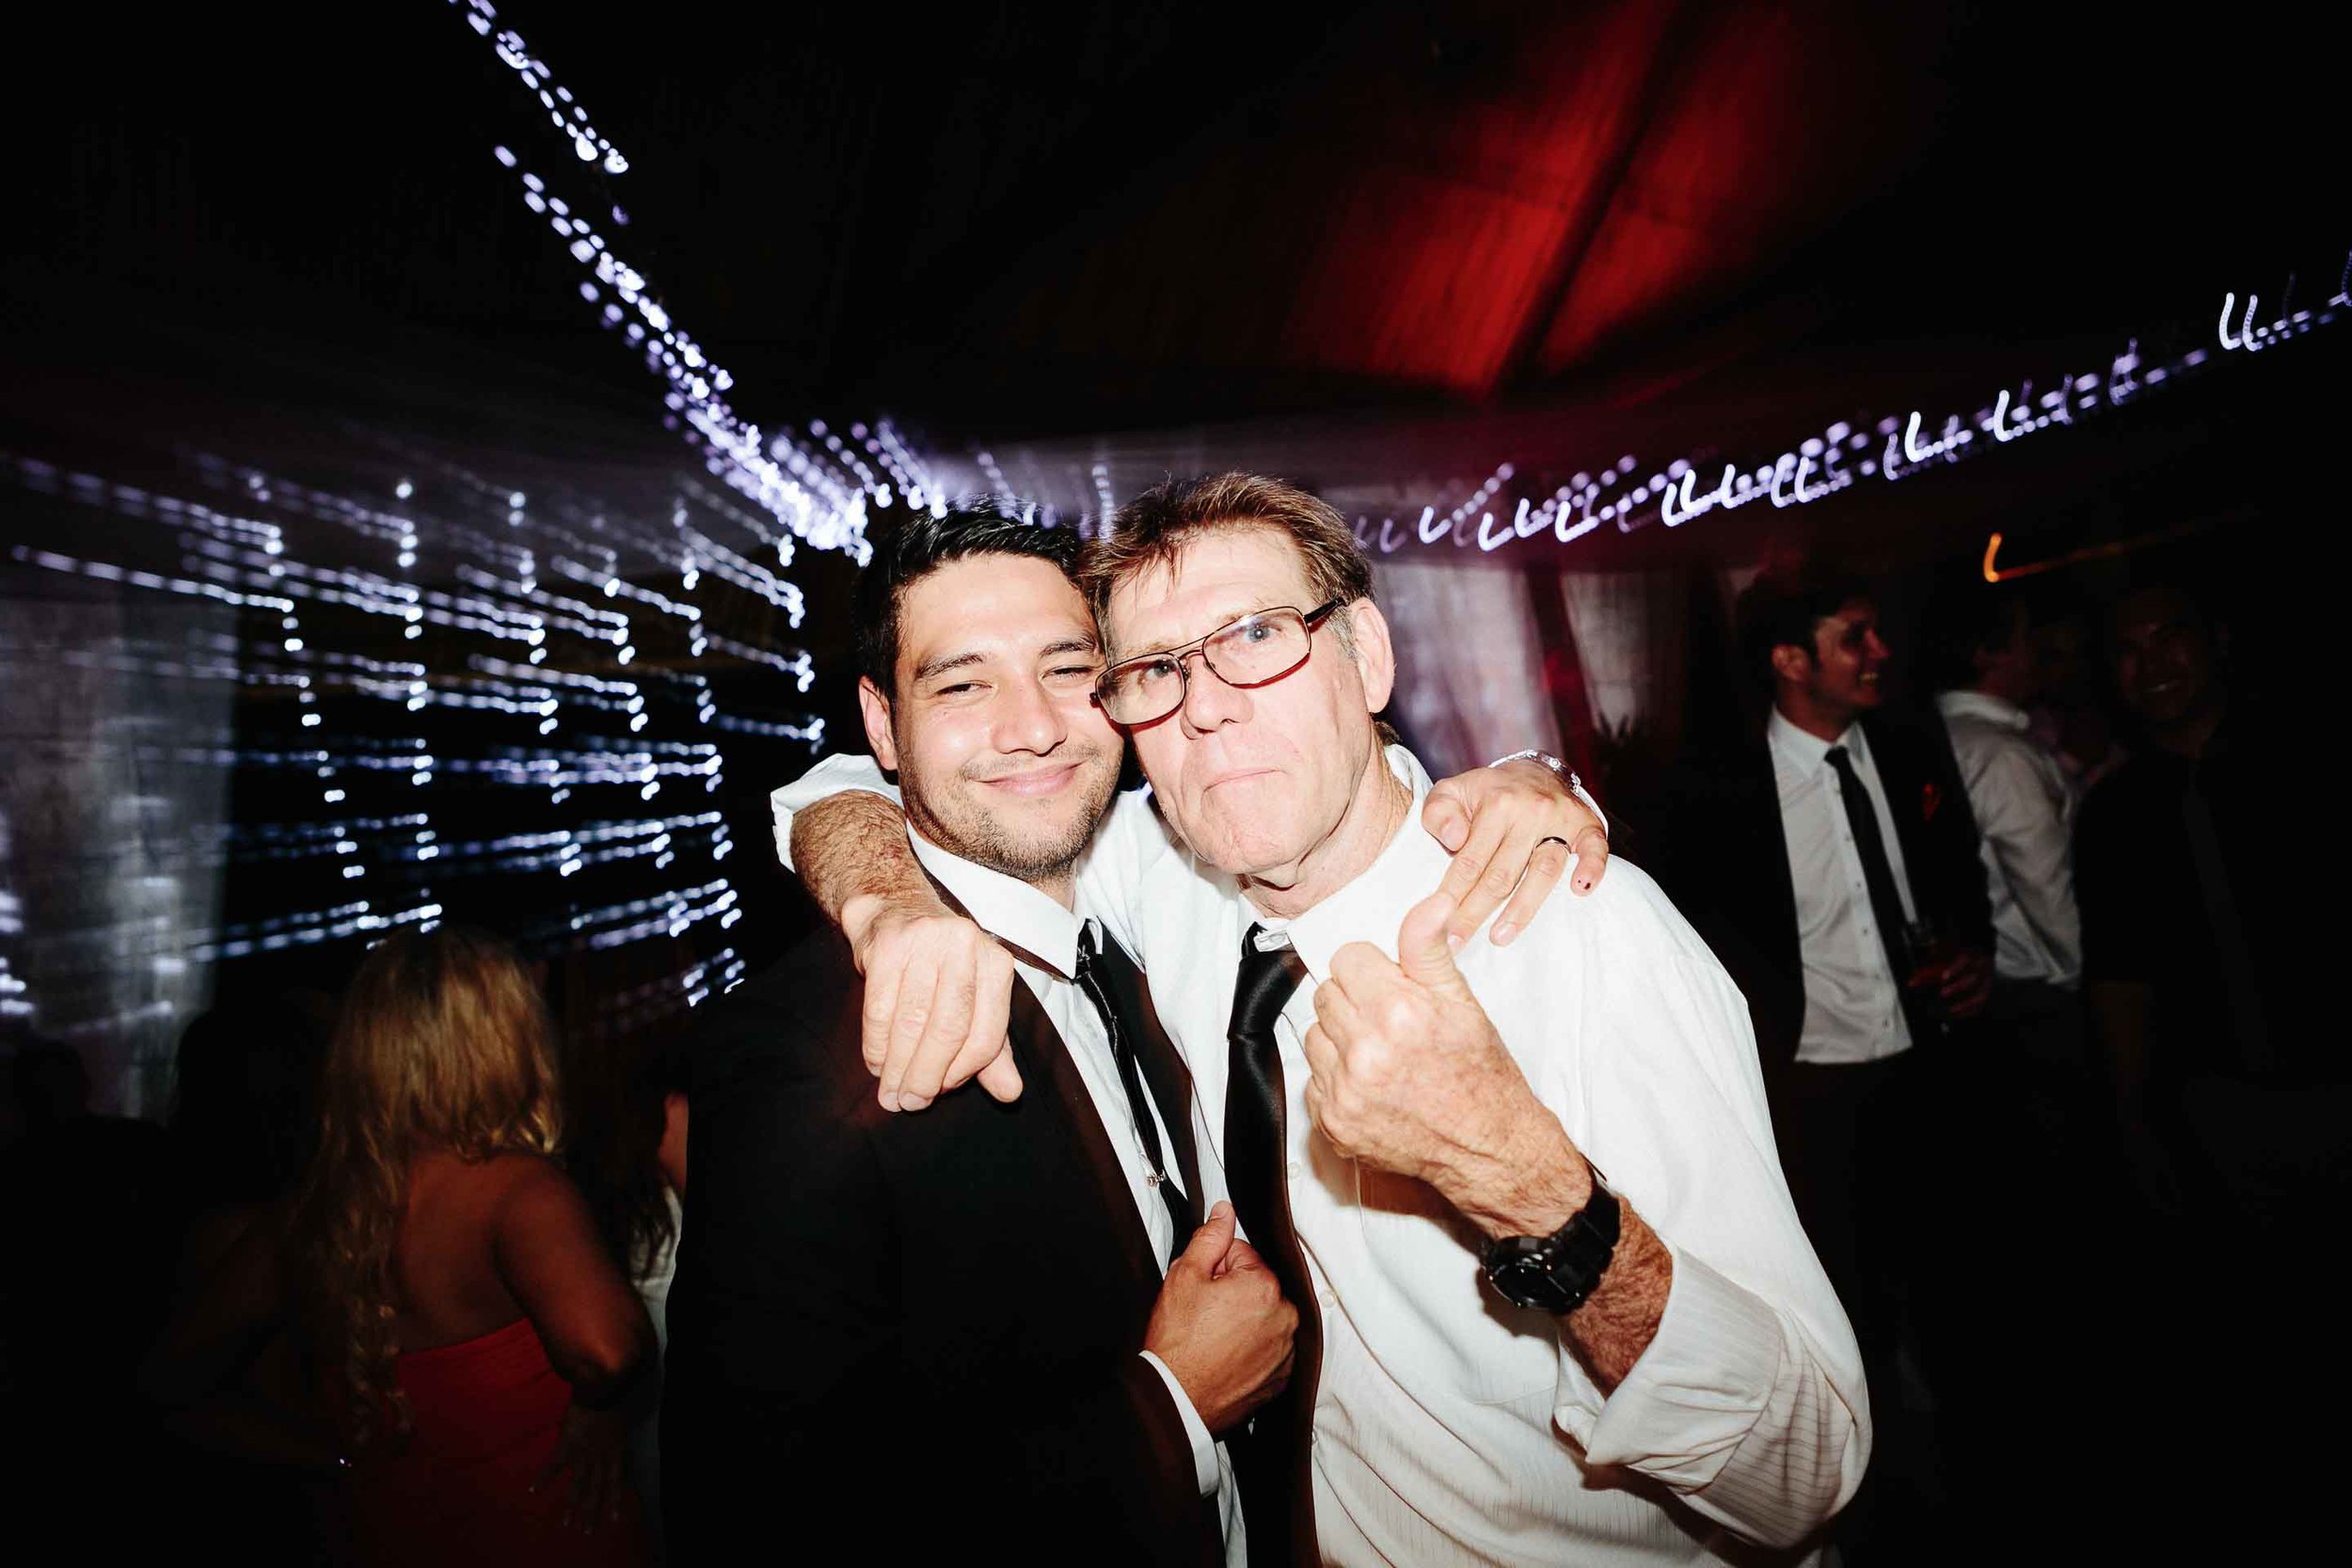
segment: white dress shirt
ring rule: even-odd
[[[1797,911],[1805,1006],[1796,1061],[1815,1065],[1851,1065],[1883,1059],[1908,1050],[1913,1042],[1902,1005],[1899,978],[1892,973],[1867,890],[1863,863],[1844,805],[1841,782],[1826,756],[1833,744],[1792,725],[1775,707],[1767,727]],[[1906,920],[1917,919],[1899,835],[1864,733],[1858,724],[1848,728],[1834,744],[1844,747],[1875,813]]]
[[[1174,1217],[1153,1186],[1153,1172],[1100,1013],[1074,979],[1081,927],[1095,927],[1098,951],[1101,929],[1028,883],[945,851],[910,829],[909,839],[918,861],[960,901],[975,922],[1001,941],[1014,958],[1018,973],[1059,1035],[1114,1149],[1163,1274],[1179,1247],[1191,1240],[1177,1236]],[[1245,1534],[1231,1466],[1223,1445],[1216,1442],[1173,1373],[1156,1354],[1141,1352],[1166,1382],[1191,1442],[1197,1481],[1202,1497],[1216,1493],[1229,1566],[1246,1563]],[[1173,1151],[1164,1119],[1146,1083],[1142,1093],[1162,1149]],[[1170,1167],[1165,1179],[1182,1190],[1181,1173]]]
[[[1986,866],[1995,941],[1995,973],[2005,979],[2041,982],[2071,990],[2079,983],[2081,966],[2080,926],[2072,879],[2071,832],[2077,797],[2060,758],[2029,733],[2030,716],[2009,701],[1973,690],[1944,692],[1937,700],[1980,835],[1980,852]]]
[[[1285,1073],[1291,1207],[1322,1317],[1325,1346],[1314,1423],[1315,1518],[1326,1560],[1338,1563],[1674,1564],[1711,1561],[1714,1521],[1774,1544],[1798,1540],[1852,1494],[1867,1462],[1869,1428],[1861,1365],[1850,1326],[1801,1228],[1778,1169],[1745,1002],[1710,953],[1645,874],[1621,860],[1589,898],[1551,898],[1510,949],[1472,940],[1456,960],[1542,1101],[1673,1253],[1675,1279],[1658,1335],[1622,1385],[1605,1398],[1562,1342],[1556,1319],[1507,1306],[1483,1283],[1481,1236],[1428,1186],[1345,1162],[1311,1127],[1302,1101],[1308,1071],[1299,1042],[1334,952],[1350,940],[1393,951],[1397,924],[1443,876],[1447,853],[1418,826],[1428,779],[1406,751],[1390,748],[1389,763],[1415,789],[1416,806],[1386,850],[1356,882],[1283,927],[1309,972],[1276,1028]],[[1232,879],[1174,846],[1143,792],[1120,798],[1080,867],[1079,901],[1165,982],[1154,990],[1162,1021],[1191,1067],[1204,1197],[1227,1196],[1221,1158],[1229,1022],[1243,935],[1259,917]],[[879,785],[869,760],[835,758],[775,797],[780,819],[834,788]]]

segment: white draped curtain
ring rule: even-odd
[[[1375,563],[1375,592],[1393,629],[1398,659],[1398,687],[1390,713],[1433,775],[1440,778],[1515,751],[1534,748],[1556,753],[1563,749],[1558,721],[1544,685],[1545,650],[1524,576],[1518,572],[1391,560]]]
[[[1685,642],[1679,581],[1673,575],[1660,572],[1566,572],[1560,573],[1562,592],[1593,718],[1598,729],[1614,734],[1632,728],[1652,732],[1675,722],[1685,675]]]

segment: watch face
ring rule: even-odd
[[[1554,1277],[1543,1259],[1535,1257],[1522,1257],[1502,1260],[1489,1274],[1490,1282],[1504,1298],[1525,1307],[1558,1314],[1570,1310],[1578,1303]]]

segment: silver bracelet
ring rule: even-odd
[[[1561,758],[1534,749],[1527,749],[1494,760],[1488,767],[1499,767],[1520,761],[1530,761],[1537,763],[1550,770],[1563,781],[1570,791],[1581,796],[1582,788],[1579,775]]]

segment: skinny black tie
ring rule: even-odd
[[[1921,1032],[1923,1024],[1931,1022],[1907,986],[1913,968],[1906,934],[1908,924],[1874,806],[1844,746],[1832,746],[1826,758],[1838,777],[1840,799],[1862,862],[1869,902],[1893,980],[1906,1014],[1911,1016],[1915,1043],[1925,1044],[1929,1037]]]
[[[1180,1253],[1189,1241],[1194,1225],[1185,1195],[1168,1177],[1162,1143],[1141,1079],[1134,1044],[1122,1030],[1099,972],[1101,960],[1089,926],[1081,927],[1074,982],[1089,996],[1104,1023],[1139,1140],[1152,1168],[1151,1182],[1175,1221],[1173,1250]]]
[[[1224,1156],[1230,1189],[1239,1222],[1300,1316],[1293,1374],[1286,1390],[1256,1414],[1246,1442],[1232,1444],[1251,1558],[1256,1564],[1315,1562],[1309,1456],[1321,1336],[1318,1311],[1291,1217],[1285,1138],[1286,1108],[1284,1075],[1275,1031],[1276,1021],[1304,977],[1304,964],[1291,946],[1259,951],[1254,924],[1244,940],[1229,1034],[1230,1058],[1224,1125]]]

